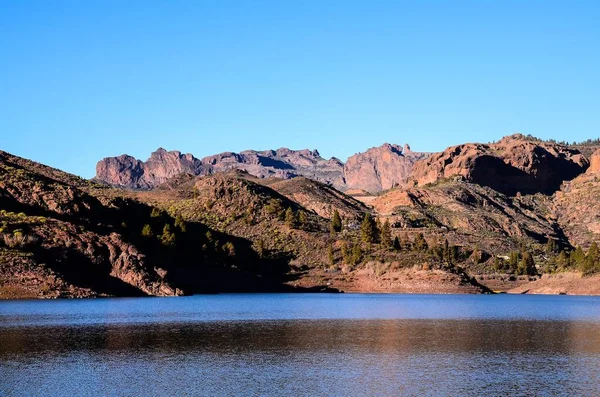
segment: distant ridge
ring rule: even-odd
[[[415,162],[429,155],[411,151],[408,145],[402,146],[387,144],[351,156],[346,164],[334,157],[327,159],[323,158],[317,150],[293,150],[285,148],[261,151],[247,150],[239,153],[225,152],[199,159],[190,154],[183,154],[178,151],[168,151],[159,147],[145,162],[128,155],[105,158],[97,163],[95,180],[113,186],[144,190],[155,188],[173,177],[183,173],[202,176],[233,170],[243,170],[256,177],[289,179],[301,176],[331,185],[339,190],[354,189],[361,189],[372,192],[388,189],[401,183],[409,174]]]

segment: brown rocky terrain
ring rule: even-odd
[[[347,182],[359,184],[343,193],[333,186],[333,180],[347,188],[341,162],[321,159],[317,152],[281,149],[277,151],[228,153],[199,160],[190,155],[159,150],[145,163],[126,157],[99,162],[99,168],[117,184],[134,183],[139,190],[127,190],[99,184],[0,151],[0,297],[82,297],[91,296],[174,295],[221,291],[338,290],[368,292],[447,293],[498,291],[556,293],[596,293],[591,284],[600,270],[600,256],[592,251],[599,238],[600,151],[587,156],[570,147],[516,135],[492,144],[464,144],[415,162],[411,171],[410,150],[389,144],[370,150],[349,162],[355,171],[368,177],[352,176]],[[335,209],[342,215],[341,230],[332,231],[330,218]],[[410,172],[405,185],[398,182],[406,172]],[[312,178],[302,176],[298,170],[308,173],[312,166]],[[370,213],[376,218],[364,229]],[[368,192],[388,188],[376,195]]]
[[[79,178],[0,151],[0,297],[64,297],[154,295],[159,296],[216,291],[285,290],[282,277],[288,270],[289,262],[283,251],[259,255],[249,241],[211,228],[204,223],[179,220],[137,198],[129,192],[90,183]],[[307,215],[311,221],[319,218],[311,212]],[[266,214],[272,219],[276,214]],[[261,189],[270,189],[257,185]]]
[[[391,223],[400,230],[420,230],[433,239],[441,240],[445,238],[454,244],[476,246],[487,251],[505,255],[523,243],[532,244],[543,244],[550,238],[564,245],[568,243],[554,219],[550,216],[547,207],[552,204],[549,199],[542,195],[513,197],[502,194],[489,188],[466,182],[443,181],[436,184],[421,188],[397,189],[389,191],[369,202],[378,213],[388,217]]]
[[[570,180],[582,173],[590,163],[579,151],[557,144],[528,140],[518,134],[503,139],[496,143],[488,144],[471,143],[455,146],[416,163],[410,176],[409,184],[424,186],[443,179],[463,180],[485,186],[509,195],[542,193],[551,194],[558,190],[563,181]]]
[[[290,179],[301,176],[330,185],[339,190],[354,189],[362,189],[369,192],[377,192],[391,188],[403,182],[410,173],[415,162],[428,156],[428,154],[411,151],[408,145],[401,147],[397,145],[385,144],[380,147],[370,149],[365,152],[351,156],[346,164],[335,158],[323,159],[317,150],[292,150],[284,148],[276,150],[257,151],[249,150],[238,153],[226,152],[198,159],[190,154],[183,154],[177,151],[167,151],[161,148],[154,152],[147,161],[141,161],[127,155],[105,158],[97,163],[95,180],[113,186],[146,190],[154,188],[182,173],[200,176],[210,175],[235,170],[241,170],[259,178],[267,178]]]
[[[389,293],[422,294],[432,293],[441,294],[463,294],[489,292],[464,274],[458,274],[440,270],[424,270],[419,266],[412,268],[381,268],[389,265],[370,263],[366,266],[356,271],[327,273],[301,279],[294,284],[300,286],[304,284],[324,283],[329,286],[347,292],[372,293]]]
[[[335,236],[330,235],[329,220],[321,216],[335,206],[347,220],[360,218],[365,207],[351,198],[321,183],[302,178],[292,180],[260,179],[239,171],[199,177],[183,173],[167,181],[160,188],[148,191],[127,191],[100,185],[3,152],[0,157],[0,297],[78,297],[154,295],[159,296],[221,291],[325,290],[332,289],[329,277],[337,274],[357,278],[374,262],[379,268],[388,263],[396,263],[395,267],[378,272],[378,278],[391,271],[401,270],[408,263],[429,263],[428,270],[447,275],[445,292],[453,282],[457,290],[485,292],[485,288],[475,283],[459,269],[432,261],[427,252],[394,252],[377,244],[360,242],[358,229],[350,227]],[[360,256],[354,257],[353,264],[345,264],[344,248],[348,243],[360,247]],[[429,282],[429,292],[437,292],[436,282]],[[328,250],[333,254],[334,264],[328,256]]]
[[[344,167],[344,174],[347,189],[357,189],[369,192],[378,192],[398,186],[404,183],[406,179],[411,173],[414,163],[425,158],[430,154],[411,151],[409,145],[400,146],[386,143],[382,146],[368,149],[366,152],[349,157]]]
[[[363,203],[327,185],[322,184],[307,178],[300,177],[288,180],[277,180],[267,185],[279,193],[300,204],[305,208],[312,211],[325,218],[330,218],[334,209],[338,211],[345,219],[360,219],[362,215],[369,210]]]
[[[160,148],[151,154],[146,162],[141,161],[127,155],[106,158],[98,162],[96,169],[96,180],[115,186],[129,187],[140,189],[149,189],[157,186],[165,182],[169,179],[180,174],[185,173],[198,174],[203,172],[203,163],[198,159],[189,154],[183,154],[177,151],[167,151],[164,149]]]
[[[587,171],[571,181],[565,182],[559,191],[554,195],[553,204],[553,212],[571,242],[575,246],[580,245],[587,248],[594,241],[600,241],[600,149],[591,156],[590,166]]]
[[[149,189],[159,186],[174,176],[184,173],[195,175],[207,175],[234,170],[242,170],[260,178],[266,178],[273,177],[287,179],[302,176],[333,185],[338,188],[344,188],[343,169],[343,163],[334,157],[328,160],[321,157],[317,150],[293,150],[282,148],[277,150],[255,151],[250,150],[239,153],[227,152],[199,159],[189,154],[183,154],[177,151],[167,151],[161,148],[151,154],[148,160],[144,162],[127,155],[106,158],[98,162],[96,169],[96,180],[114,186],[138,189]]]
[[[579,273],[575,272],[565,272],[554,274],[546,274],[534,281],[522,284],[507,291],[508,293],[519,294],[549,294],[554,295],[558,294],[579,295],[600,295],[600,275],[596,275],[584,277]]]

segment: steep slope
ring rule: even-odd
[[[153,152],[147,161],[143,162],[127,155],[117,156],[119,157],[106,158],[98,162],[96,169],[96,180],[115,186],[127,187],[139,189],[148,189],[160,185],[170,178],[183,173],[197,174],[203,172],[202,162],[194,157],[190,154],[183,154],[178,151],[167,151],[164,149],[160,148]]]
[[[139,199],[166,210],[173,216],[179,215],[191,222],[201,222],[220,232],[248,240],[258,249],[264,253],[269,252],[275,257],[286,257],[292,264],[307,265],[321,265],[325,260],[327,243],[328,221],[271,188],[260,183],[258,179],[242,171],[231,171],[208,176],[196,178],[171,189],[158,189],[151,191],[136,193]],[[298,226],[290,227],[286,221],[286,212],[289,208]]]
[[[560,191],[555,194],[553,202],[554,205],[553,210],[558,221],[574,246],[580,245],[586,248],[594,241],[600,242],[600,150],[596,150],[591,157],[590,166],[586,172],[569,182],[564,183]]]
[[[276,264],[282,260],[290,265],[290,270],[286,275],[289,285],[308,288],[324,285],[343,290],[381,292],[449,292],[462,293],[486,292],[485,288],[475,282],[458,267],[448,266],[433,257],[427,252],[395,251],[388,245],[362,243],[357,220],[365,207],[344,195],[323,184],[303,178],[283,181],[274,179],[261,180],[242,172],[236,171],[191,179],[183,176],[178,187],[171,180],[166,187],[135,194],[142,200],[167,211],[172,215],[178,214],[190,221],[200,221],[219,231],[251,241],[256,250]],[[335,236],[330,235],[329,220],[317,215],[317,210],[324,211],[326,216],[330,216],[330,206],[336,209],[352,222]],[[349,258],[349,246],[359,249],[358,257]],[[288,213],[294,214],[295,226],[289,226]],[[404,281],[390,284],[391,278]]]
[[[433,183],[441,179],[452,179],[463,180],[489,187],[500,192],[510,195],[518,193],[529,194],[540,193],[551,194],[558,190],[563,181],[572,179],[584,172],[588,165],[588,160],[579,152],[561,145],[529,140],[519,133],[492,144],[467,144],[451,147],[415,164],[409,182],[417,187]]]
[[[463,246],[477,246],[485,251],[505,255],[512,250],[518,249],[520,244],[544,244],[550,238],[566,246],[568,242],[553,218],[549,214],[550,199],[544,195],[511,197],[485,187],[465,182],[445,182],[421,188],[399,189],[389,191],[370,202],[378,213],[388,215],[393,224],[400,230],[408,230],[413,233],[423,232],[435,239],[447,238],[451,243]]]
[[[37,286],[50,295],[72,294],[136,294],[173,295],[178,293],[144,260],[143,254],[133,245],[125,240],[118,230],[120,219],[127,219],[120,213],[136,206],[134,202],[120,201],[106,205],[81,189],[86,184],[78,178],[0,151],[0,219],[3,244],[2,253],[2,284],[27,270],[28,287]],[[79,187],[64,182],[74,180]]]
[[[374,193],[389,189],[402,184],[411,172],[413,167],[414,163],[429,156],[429,154],[411,151],[409,145],[400,146],[387,143],[379,147],[371,148],[363,153],[359,153],[349,157],[344,167],[344,173],[347,189],[356,189]]]
[[[138,199],[132,193],[90,183],[76,177],[0,151],[0,297],[63,297],[86,296],[176,295],[212,291],[263,291],[282,290],[282,276],[288,271],[289,263],[283,258],[259,255],[248,240],[215,230],[200,222],[184,222]]]
[[[337,210],[343,218],[355,220],[361,219],[362,215],[369,210],[363,203],[339,191],[328,185],[303,177],[287,180],[280,180],[269,183],[269,187],[290,199],[300,204],[305,208],[313,211],[322,217],[327,218],[331,218],[333,210]]]
[[[321,157],[317,150],[291,150],[282,148],[275,151],[271,150],[263,151],[246,151],[239,153],[226,152],[204,158],[200,160],[189,154],[182,154],[177,151],[167,151],[160,149],[153,153],[147,161],[143,162],[130,156],[124,155],[117,157],[106,158],[98,162],[96,169],[96,180],[115,186],[139,189],[149,189],[159,186],[170,178],[182,173],[204,176],[231,170],[243,170],[259,178],[277,177],[287,179],[299,176],[305,176],[340,188],[344,187],[343,170],[343,163],[335,158],[327,160]]]

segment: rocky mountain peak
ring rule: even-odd
[[[412,171],[413,164],[420,159],[426,158],[428,154],[424,153],[412,152],[409,147],[406,151],[402,146],[388,143],[384,143],[382,146],[370,148],[366,152],[360,153],[350,157],[346,163],[344,169],[344,174],[346,181],[347,189],[357,189],[372,192],[377,192],[395,187],[403,184],[406,179]]]
[[[529,139],[521,134],[514,134],[492,144],[470,143],[454,146],[417,163],[410,178],[413,184],[421,186],[445,179],[458,178],[485,186],[506,194],[512,195],[518,193],[543,193],[550,194],[558,190],[563,181],[573,179],[587,168],[588,160],[579,152],[561,145]]]

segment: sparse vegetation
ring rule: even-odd
[[[376,222],[373,218],[370,213],[366,213],[364,217],[363,221],[361,225],[361,238],[364,243],[370,244],[375,243],[379,241],[379,231]]]
[[[145,224],[142,229],[141,234],[144,237],[151,237],[153,236],[153,232],[151,227],[149,224]]]
[[[288,227],[292,229],[296,229],[298,226],[298,219],[296,214],[292,208],[288,207],[285,212],[285,222]]]
[[[331,235],[333,235],[342,231],[342,220],[340,216],[339,211],[335,209],[332,216],[330,226],[330,231]]]
[[[40,240],[39,237],[32,235],[28,235],[18,232],[20,233],[6,234],[2,234],[2,240],[5,246],[9,248],[23,248],[38,245]]]

